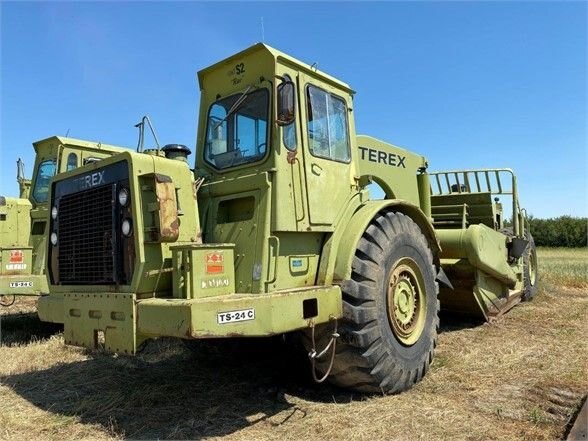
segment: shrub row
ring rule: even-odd
[[[531,233],[537,246],[556,247],[584,247],[588,246],[588,218],[583,218],[567,216],[561,216],[556,218],[542,219],[529,216],[529,224]]]

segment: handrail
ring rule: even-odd
[[[523,237],[524,233],[524,222],[520,222],[521,211],[518,202],[518,194],[516,177],[512,169],[508,168],[492,168],[488,169],[453,170],[430,172],[429,175],[435,178],[430,180],[431,184],[431,195],[435,196],[455,194],[463,194],[490,193],[494,195],[505,195],[512,196],[513,224],[513,231],[518,237]],[[507,178],[503,175],[508,175],[511,182],[510,188],[504,186],[502,179]],[[491,175],[494,175],[495,186],[492,182]],[[485,190],[483,186],[484,181],[486,185]],[[474,179],[469,179],[472,175]],[[471,184],[475,182],[475,187]]]
[[[435,177],[434,183],[436,183],[436,187],[431,186],[432,195],[437,195],[457,193],[489,192],[495,194],[512,195],[514,191],[503,188],[503,182],[501,178],[501,174],[509,174],[511,180],[516,181],[516,178],[512,169],[506,168],[499,168],[495,169],[480,169],[458,170],[440,171],[430,172],[429,175]],[[491,173],[494,174],[496,186],[493,186],[490,176]],[[480,179],[483,176],[487,188],[484,189]],[[456,185],[456,190],[452,190],[452,185]],[[471,183],[475,182],[475,188]],[[470,179],[473,174],[474,180]]]

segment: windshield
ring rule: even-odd
[[[267,89],[261,89],[245,94],[236,94],[219,100],[211,106],[208,115],[207,132],[204,157],[207,162],[217,169],[223,169],[235,166],[258,161],[264,157],[267,151],[269,93]]]
[[[47,202],[48,196],[49,183],[51,178],[55,175],[56,167],[55,160],[45,160],[40,164],[36,175],[35,182],[35,186],[32,193],[34,200],[38,203],[42,203]]]

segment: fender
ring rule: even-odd
[[[417,206],[402,200],[390,199],[392,200],[374,200],[365,202],[353,213],[341,235],[334,235],[330,237],[325,246],[319,274],[319,283],[331,284],[338,283],[351,277],[351,265],[358,242],[372,220],[380,211],[389,210],[403,213],[412,219],[419,227],[427,239],[432,252],[435,264],[439,268],[439,256],[441,249],[434,230],[423,211]]]

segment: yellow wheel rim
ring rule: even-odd
[[[425,322],[426,310],[426,298],[423,279],[419,268],[416,262],[410,258],[403,258],[396,263],[390,273],[387,292],[388,313],[388,317],[395,335],[402,344],[409,346],[417,342],[423,331]]]

